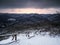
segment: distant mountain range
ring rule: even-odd
[[[3,27],[5,27],[13,24],[19,22],[17,23],[24,24],[30,24],[39,23],[43,22],[43,23],[47,22],[52,23],[60,23],[60,14],[12,14],[4,13],[0,13],[0,28]]]

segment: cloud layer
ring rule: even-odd
[[[29,8],[27,7],[31,8],[29,7],[34,8],[60,8],[60,0],[0,0],[0,8]]]

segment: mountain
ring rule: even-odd
[[[23,29],[34,28],[41,26],[40,27],[46,26],[49,27],[49,25],[53,25],[55,26],[55,25],[60,27],[60,14],[12,14],[4,13],[0,13],[0,35],[4,34],[8,33],[12,33],[16,31],[16,32]],[[8,38],[10,36],[7,37],[3,36],[3,37],[0,36],[0,40]],[[51,27],[52,27],[53,26],[51,26]]]
[[[53,23],[51,22],[56,23],[56,22],[59,23],[60,21],[60,14],[12,14],[2,13],[4,14],[0,14],[0,28],[2,24],[3,26],[1,27],[3,27],[5,26],[3,25],[8,26],[11,24],[11,25],[15,23],[16,22],[20,23],[21,24],[28,24],[41,23],[49,22],[50,24],[50,22]]]

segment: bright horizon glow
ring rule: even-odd
[[[15,13],[19,14],[24,13],[28,14],[32,13],[43,14],[52,14],[56,13],[57,9],[58,10],[60,9],[50,8],[44,9],[32,8],[14,8],[12,9],[0,9],[0,13]]]

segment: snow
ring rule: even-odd
[[[13,18],[9,18],[8,21],[15,21],[17,20]]]
[[[60,45],[60,37],[51,37],[47,35],[44,36],[40,35],[35,35],[35,37],[29,39],[29,37],[26,37],[25,34],[19,34],[18,36],[18,40],[16,41],[12,40],[14,41],[10,40],[12,39],[12,36],[5,40],[0,41],[0,45]],[[30,34],[32,37],[33,35],[32,33],[32,35]]]

